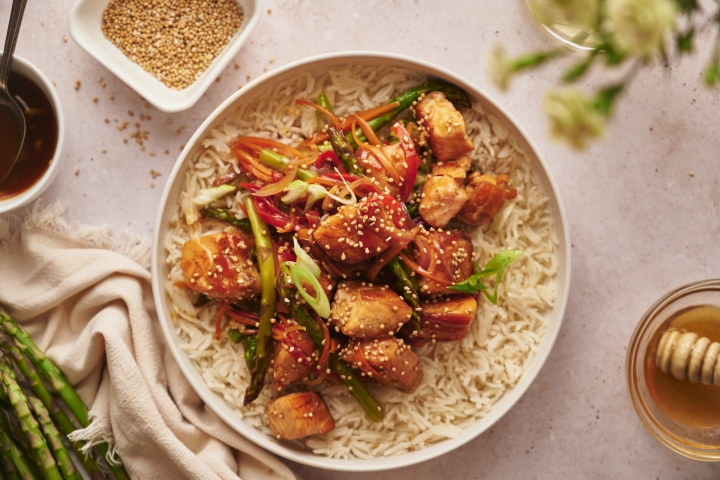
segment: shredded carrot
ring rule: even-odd
[[[417,273],[425,277],[434,281],[443,286],[449,286],[455,283],[452,281],[440,278],[432,274],[428,271],[418,266],[417,264],[401,253],[397,255],[407,266]]]
[[[396,101],[389,104],[376,107],[354,114],[366,121],[368,121],[378,117],[394,109],[400,105],[400,103]],[[311,141],[316,144],[320,144],[329,139],[329,135],[325,132],[320,132],[311,137]],[[343,133],[347,133],[351,130],[351,118],[347,118],[342,122],[341,127]]]
[[[355,114],[354,116],[356,119],[358,124],[368,140],[371,144],[378,146],[382,144],[371,127],[365,120]],[[353,133],[355,129],[353,126]]]
[[[237,143],[247,146],[256,150],[262,150],[263,148],[274,149],[286,156],[291,157],[300,156],[300,151],[295,148],[274,140],[257,137],[245,136],[238,137]]]
[[[293,208],[290,213],[290,219],[288,223],[283,227],[281,228],[277,228],[277,232],[280,233],[286,233],[291,231],[295,228],[297,221],[297,217]]]
[[[296,103],[303,105],[312,107],[316,109],[331,119],[336,129],[341,129],[342,127],[340,122],[336,115],[331,112],[323,107],[315,103],[302,99],[297,99]]]

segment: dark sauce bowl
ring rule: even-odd
[[[43,73],[28,61],[15,54],[10,77],[9,90],[13,97],[20,100],[21,108],[26,111],[27,132],[21,159],[17,162],[8,176],[0,185],[0,213],[10,211],[25,205],[36,199],[53,181],[59,170],[59,165],[62,152],[64,133],[64,123],[60,101],[52,84]]]

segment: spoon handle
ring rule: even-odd
[[[27,0],[13,0],[13,1],[3,53],[2,60],[0,63],[0,89],[6,90],[14,52],[20,29]]]

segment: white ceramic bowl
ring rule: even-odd
[[[62,154],[65,125],[60,101],[53,85],[43,73],[27,60],[15,55],[12,67],[12,71],[19,73],[33,81],[45,94],[54,108],[58,129],[58,138],[55,153],[47,170],[39,180],[27,190],[15,196],[0,200],[0,213],[16,209],[33,201],[50,185],[57,175]],[[0,59],[3,55],[0,51]]]
[[[449,71],[422,61],[401,56],[382,53],[336,53],[314,57],[292,63],[258,79],[234,94],[216,109],[198,129],[188,143],[171,173],[163,194],[155,228],[152,264],[152,283],[157,311],[167,343],[185,375],[196,391],[209,407],[238,432],[265,449],[293,461],[320,468],[347,471],[374,471],[391,469],[410,465],[431,459],[448,452],[466,443],[492,426],[519,400],[535,378],[549,355],[560,329],[567,301],[570,277],[570,243],[566,216],[555,185],[539,152],[526,133],[504,109],[474,85]],[[176,332],[169,315],[164,283],[169,271],[165,261],[164,241],[189,161],[201,146],[200,141],[208,135],[210,130],[221,124],[244,103],[250,102],[269,91],[274,86],[301,72],[321,74],[333,66],[355,64],[404,67],[434,78],[451,82],[466,90],[474,102],[480,102],[486,113],[493,114],[502,120],[531,159],[537,178],[549,196],[549,209],[553,218],[558,240],[558,254],[557,297],[554,308],[547,315],[549,326],[528,369],[515,387],[507,392],[493,407],[488,415],[463,431],[459,436],[404,455],[364,460],[356,459],[350,460],[332,459],[310,453],[279,442],[245,423],[225,402],[222,398],[211,391],[180,347],[182,341]]]
[[[182,111],[192,107],[241,48],[261,18],[262,0],[236,0],[242,8],[244,17],[240,28],[227,45],[193,84],[182,90],[173,90],[125,56],[117,47],[104,37],[102,30],[102,15],[110,0],[78,0],[71,9],[69,19],[69,29],[71,36],[76,43],[146,100],[161,111],[170,112]]]

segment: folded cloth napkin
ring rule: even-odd
[[[108,441],[133,479],[294,479],[298,478],[276,458],[233,431],[208,409],[190,386],[164,343],[153,305],[149,271],[150,246],[148,241],[128,238],[118,246],[111,239],[109,227],[84,227],[63,221],[64,208],[56,204],[42,210],[36,209],[25,222],[6,217],[0,219],[0,304],[14,319],[25,327],[38,345],[66,375],[89,408],[93,423],[82,434],[94,441]]]

